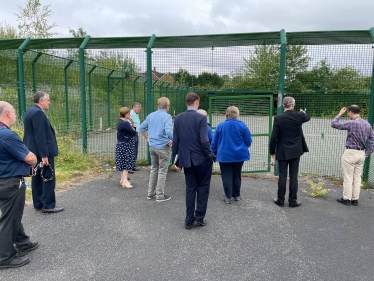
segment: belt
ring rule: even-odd
[[[346,146],[346,149],[356,150],[360,150],[361,151],[365,150],[365,148],[361,149],[362,148],[351,148]]]

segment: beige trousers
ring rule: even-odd
[[[359,198],[361,186],[361,177],[365,159],[365,150],[360,150],[346,149],[342,157],[342,166],[344,179],[343,186],[343,199],[348,200],[358,200]]]

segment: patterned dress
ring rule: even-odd
[[[129,135],[128,132],[133,132],[129,131],[128,127],[136,133],[131,127],[128,122],[124,121],[120,119],[117,124],[117,142],[115,150],[116,166],[117,171],[129,170],[133,170],[135,167],[135,142],[134,135]],[[123,141],[123,136],[127,139],[128,137],[128,141],[126,142]]]

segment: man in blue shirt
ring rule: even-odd
[[[29,176],[32,167],[36,165],[36,156],[24,145],[19,136],[9,129],[16,123],[16,115],[15,110],[12,105],[4,101],[0,101],[0,196],[0,208],[1,212],[0,223],[0,269],[13,268],[23,266],[29,262],[28,252],[38,248],[38,242],[30,242],[29,236],[26,235],[21,221],[23,214],[25,202],[25,194],[26,188],[23,176]]]
[[[140,127],[140,131],[149,143],[151,159],[151,167],[147,199],[152,199],[156,198],[156,202],[163,202],[171,199],[171,197],[164,194],[164,190],[170,157],[170,147],[172,144],[173,135],[172,124],[172,119],[171,115],[167,113],[169,111],[170,103],[169,99],[165,97],[161,97],[158,101],[158,110],[148,115]]]
[[[140,131],[140,121],[139,114],[141,110],[141,104],[137,102],[134,102],[132,105],[132,109],[130,112],[130,114],[135,124],[135,128],[137,133],[135,136],[135,161],[136,161],[138,153],[138,149],[139,141],[138,134]],[[134,171],[138,171],[140,170],[135,167],[132,171],[129,171],[129,173],[133,173]],[[136,166],[136,163],[135,164]]]

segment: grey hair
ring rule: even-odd
[[[239,109],[235,106],[231,106],[227,108],[226,113],[226,118],[232,119],[234,118],[238,118],[239,116]]]
[[[10,103],[9,105],[9,103],[4,101],[0,101],[0,117],[2,117],[5,113],[7,111],[11,110],[12,107]]]
[[[208,115],[206,111],[203,109],[198,109],[197,112],[205,116],[207,116]]]
[[[41,91],[37,91],[34,95],[34,99],[33,99],[35,104],[38,104],[41,100],[45,100],[46,97],[49,96],[47,93]]]
[[[169,99],[165,97],[162,97],[158,99],[158,108],[161,109],[165,109],[168,105],[169,107],[170,103]]]
[[[283,107],[286,108],[290,108],[292,104],[293,106],[295,103],[295,99],[292,97],[285,97],[283,100]]]
[[[132,108],[137,107],[141,107],[141,104],[138,102],[133,102],[132,104]]]

